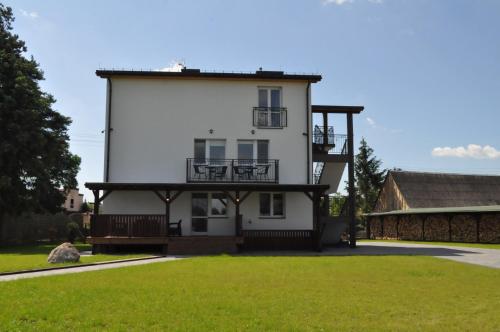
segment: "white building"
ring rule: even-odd
[[[115,244],[161,244],[169,253],[234,251],[238,248],[277,247],[320,247],[322,241],[330,242],[334,232],[345,219],[334,220],[321,211],[321,202],[327,194],[336,191],[346,164],[352,159],[352,114],[361,112],[364,107],[311,105],[311,84],[321,81],[320,75],[292,75],[281,72],[259,71],[252,73],[224,73],[202,72],[196,69],[184,69],[179,72],[97,70],[96,75],[107,79],[106,134],[104,182],[85,184],[94,192],[96,204],[90,240],[99,250]],[[346,113],[348,135],[336,135],[336,128],[328,125],[328,113]],[[312,126],[312,113],[322,113],[324,121],[320,126]],[[356,245],[353,236],[350,244]],[[104,201],[101,211],[98,206]]]

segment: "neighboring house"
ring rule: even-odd
[[[66,199],[63,205],[63,208],[68,212],[79,212],[82,204],[83,204],[83,194],[80,194],[78,188],[74,189],[70,189],[66,191],[65,192]]]
[[[353,191],[353,115],[361,112],[364,107],[311,105],[311,84],[321,81],[321,75],[300,75],[261,70],[251,73],[202,72],[197,69],[184,69],[179,72],[97,70],[96,75],[107,80],[106,127],[104,182],[85,184],[95,195],[90,241],[96,251],[109,249],[114,245],[144,244],[159,245],[170,253],[234,252],[238,249],[267,248],[320,248],[322,243],[336,242],[349,221],[351,234],[354,234],[354,214],[335,220],[327,216],[327,194],[336,192],[346,164],[350,166],[349,179]],[[346,114],[346,123],[330,124],[328,114]],[[323,121],[319,126],[313,127],[312,113],[322,114]],[[350,206],[354,207],[354,195],[350,195]],[[350,244],[355,247],[355,236],[351,236]]]
[[[397,171],[390,171],[380,193],[373,213],[368,214],[369,238],[389,238],[409,240],[471,242],[500,243],[500,176],[480,175],[471,175],[436,173]]]

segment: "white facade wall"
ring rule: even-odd
[[[307,124],[306,120],[307,82],[278,80],[272,81],[242,80],[131,78],[112,78],[112,80],[109,182],[143,182],[186,183],[186,158],[192,158],[194,153],[194,139],[226,139],[226,159],[237,158],[237,139],[257,140],[269,140],[269,159],[279,159],[279,184],[307,184]],[[244,229],[312,229],[312,203],[303,193],[286,193],[285,205],[286,217],[281,219],[259,219],[258,193],[252,193],[240,206]],[[252,108],[258,105],[258,87],[282,87],[282,106],[287,108],[288,126],[281,129],[259,129],[252,125]],[[126,192],[114,191],[105,200],[102,207],[102,213],[131,214],[164,214],[165,204],[151,192]],[[185,192],[171,204],[171,222],[183,219],[183,232],[190,235],[191,211],[191,193]],[[234,206],[229,204],[228,218],[209,219],[208,235],[234,235]]]

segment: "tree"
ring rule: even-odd
[[[366,139],[362,138],[360,145],[358,154],[355,157],[355,164],[354,168],[355,172],[355,186],[356,194],[357,212],[361,214],[364,213],[369,213],[372,211],[377,199],[378,194],[382,187],[385,179],[386,171],[385,169],[381,169],[382,162],[373,155],[374,150],[368,146]]]
[[[2,229],[2,221],[8,215],[16,215],[22,212],[53,213],[59,211],[64,200],[64,193],[59,188],[76,188],[76,176],[79,170],[80,158],[70,153],[67,130],[71,120],[51,108],[55,100],[51,95],[41,91],[38,82],[44,79],[43,74],[32,56],[29,60],[23,55],[27,50],[25,44],[17,35],[12,33],[12,23],[14,19],[11,8],[0,5],[0,233]]]
[[[90,208],[87,202],[85,201],[84,201],[81,206],[79,212],[84,213],[89,212],[90,210]]]
[[[339,193],[335,193],[332,195],[330,195],[330,215],[334,216],[338,216],[342,214],[342,212],[346,212],[342,210],[347,200],[347,197]]]

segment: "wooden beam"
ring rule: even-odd
[[[167,201],[165,197],[157,191],[155,191],[157,190],[153,191],[160,199],[161,200],[165,203],[167,203]]]
[[[236,199],[227,191],[223,191],[223,193],[227,195],[227,196],[232,202],[232,203],[236,205]]]
[[[106,191],[105,191],[103,195],[99,198],[99,202],[101,202],[114,190],[108,190]]]
[[[171,197],[170,198],[170,202],[172,202],[180,196],[183,192],[183,190],[179,190]]]
[[[99,197],[99,190],[92,190],[94,197],[94,215],[98,215],[99,213],[99,208],[100,204]]]
[[[347,113],[347,133],[348,155],[349,160],[348,163],[348,190],[349,212],[348,214],[350,219],[349,226],[349,245],[352,249],[356,247],[356,230],[355,207],[355,190],[354,167],[354,153],[353,130],[353,117],[352,113]]]
[[[314,201],[313,196],[312,197],[311,193],[304,191],[304,194],[312,201]]]
[[[247,191],[240,199],[239,203],[241,204],[252,192],[253,191]]]

